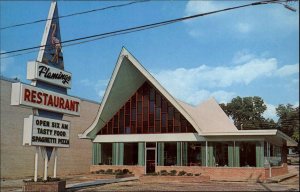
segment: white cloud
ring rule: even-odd
[[[247,23],[237,23],[236,26],[237,31],[241,33],[247,33],[251,31],[251,25]]]
[[[243,51],[239,51],[234,55],[233,59],[233,63],[235,64],[239,64],[247,62],[256,57],[255,56],[255,55],[248,52],[250,51],[245,50],[241,50]]]
[[[293,106],[294,108],[299,107],[299,101],[296,101]]]
[[[226,103],[232,100],[236,95],[236,93],[232,92],[227,92],[223,90],[222,90],[211,92],[210,91],[205,89],[200,89],[202,90],[197,90],[196,92],[192,92],[186,93],[186,98],[178,98],[188,103],[193,105],[197,105],[202,102],[208,99],[209,98],[213,97],[220,103]]]
[[[201,101],[213,96],[220,102],[227,102],[237,95],[236,93],[227,91],[224,89],[236,85],[247,85],[260,78],[276,77],[280,74],[285,76],[295,74],[289,71],[295,68],[294,66],[286,65],[278,69],[277,64],[277,60],[274,58],[257,58],[256,56],[245,51],[241,51],[234,56],[233,61],[235,65],[211,67],[204,65],[200,65],[194,68],[179,68],[172,70],[163,70],[152,75],[169,91],[169,92],[177,98],[194,105],[198,104]],[[271,114],[271,108],[266,114],[273,117]]]
[[[279,120],[278,119],[278,116],[276,114],[276,106],[275,106],[271,104],[266,103],[267,108],[265,112],[261,115],[263,115],[263,117],[273,119],[275,121]]]
[[[294,74],[299,73],[299,62],[298,64],[290,65],[286,65],[282,67],[276,71],[276,75],[280,76],[281,77],[289,76]]]
[[[180,68],[173,70],[164,70],[157,73],[153,74],[163,86],[167,88],[169,92],[177,98],[194,105],[198,104],[201,101],[213,96],[220,102],[227,102],[231,100],[237,94],[233,92],[229,92],[222,90],[211,91],[208,89],[222,88],[229,87],[235,84],[249,84],[254,80],[260,77],[270,76],[277,68],[277,63],[276,59],[272,58],[270,59],[253,59],[244,64],[239,65],[232,67],[209,67],[205,65],[200,65],[199,67],[187,69],[185,68]],[[256,70],[259,68],[261,70]]]
[[[218,31],[223,30],[222,35],[227,37],[238,38],[240,34],[253,34],[252,38],[258,39],[267,37],[271,35],[284,35],[288,36],[291,32],[299,31],[299,11],[295,12],[295,13],[288,10],[281,6],[271,5],[267,6],[259,6],[254,9],[248,8],[243,8],[232,11],[228,11],[210,15],[203,19],[187,20],[188,34],[195,38],[198,38],[196,31],[201,31],[203,35],[207,35],[211,36],[212,31]],[[186,15],[191,15],[213,11],[236,6],[238,5],[247,4],[240,1],[195,1],[191,0],[186,5],[184,13]],[[293,7],[300,6],[297,2]],[[214,20],[210,20],[208,19],[214,16]],[[213,27],[210,27],[212,22]],[[191,29],[194,32],[190,32]]]
[[[192,15],[196,14],[209,12],[214,11],[220,9],[220,7],[216,4],[211,1],[189,1],[186,6],[185,11],[186,15]]]
[[[100,99],[102,98],[105,92],[106,86],[107,88],[108,80],[98,80],[94,86],[95,92],[96,90],[97,95]]]
[[[200,65],[199,67],[187,69],[185,68],[180,68],[173,70],[168,70],[162,71],[156,74],[157,79],[164,83],[166,87],[170,87],[174,86],[178,88],[189,89],[196,89],[193,87],[207,87],[211,88],[218,87],[228,87],[236,83],[241,84],[249,84],[254,80],[260,77],[269,76],[276,70],[277,66],[277,62],[275,58],[265,59],[253,59],[246,63],[241,65],[237,65],[233,67],[225,67],[221,66],[217,67],[209,67],[205,65]]]
[[[107,88],[108,80],[99,80],[95,82],[88,79],[83,79],[79,81],[81,82],[80,83],[84,86],[92,88],[96,93],[100,100],[102,98],[105,92],[106,86]]]

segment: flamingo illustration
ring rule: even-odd
[[[55,48],[55,53],[51,61],[52,62],[58,63],[59,61],[59,55],[61,51],[61,44],[58,38],[56,36],[55,38],[56,28],[56,24],[52,24],[51,26],[53,30],[52,29],[51,38],[51,42],[52,44]]]

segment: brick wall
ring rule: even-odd
[[[265,179],[265,170],[264,168],[244,167],[205,167],[191,166],[187,167],[183,166],[157,166],[156,169],[157,172],[163,170],[172,171],[170,170],[175,170],[178,172],[183,170],[187,172],[188,173],[192,173],[194,174],[201,173],[201,175],[210,176],[211,181],[212,180],[216,180],[235,181],[247,181],[251,180],[256,181],[261,181]]]
[[[187,166],[156,166],[156,172],[158,172],[162,170],[165,170],[169,172],[172,170],[176,170],[178,174],[178,172],[183,170],[187,172],[187,173],[191,173],[195,174],[200,173],[205,176],[210,176],[211,181],[212,180],[217,180],[238,181],[259,180],[261,181],[265,179],[265,168],[255,168],[249,167],[237,168],[209,167]],[[128,169],[132,172],[137,176],[145,175],[144,174],[145,170],[144,166],[133,166],[101,165],[91,165],[90,168],[90,172],[94,172],[98,170],[104,170],[111,169],[115,170],[120,169]]]
[[[288,168],[286,163],[282,163],[284,164],[281,166],[272,167],[271,170],[271,177],[273,177],[286,174],[288,173]],[[266,178],[269,178],[270,176],[270,170],[269,168],[265,168],[265,172]]]
[[[156,166],[156,172],[160,172],[161,170],[165,170],[169,172],[176,169],[177,173],[183,170],[187,172],[187,173],[200,174],[204,176],[209,176],[211,180],[238,181],[263,181],[269,177],[269,168],[243,167],[212,167],[190,166]],[[120,169],[128,169],[132,172],[137,176],[144,175],[145,170],[144,166],[128,166],[122,165],[124,166],[108,165],[90,165],[90,172],[94,172],[98,170],[104,170],[111,169],[115,170]],[[277,167],[272,167],[272,177],[288,173],[287,165],[285,163],[283,166]]]

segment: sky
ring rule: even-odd
[[[197,105],[213,96],[220,103],[228,103],[235,97],[260,96],[268,106],[263,117],[277,119],[275,108],[280,104],[291,104],[295,106],[299,106],[299,10],[293,12],[278,4],[265,4],[267,5],[254,6],[223,12],[153,29],[108,38],[83,44],[63,48],[65,70],[72,73],[72,87],[67,94],[95,101],[100,102],[107,86],[120,52],[123,46],[136,57],[139,61],[173,96],[192,105]],[[161,21],[193,15],[249,3],[249,1],[148,1],[121,7],[75,16],[60,19],[60,25],[62,41]],[[47,18],[50,5],[50,1],[0,1],[1,8],[0,23],[1,27]],[[1,52],[36,46],[40,45],[45,25],[45,21],[31,25],[1,30]],[[25,83],[30,83],[26,78],[26,66],[28,61],[36,60],[38,52],[17,56],[1,60],[1,75],[10,78],[18,78]],[[59,16],[114,5],[127,3],[125,1],[58,1]],[[295,8],[299,7],[298,1],[288,4]]]

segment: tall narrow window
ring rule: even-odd
[[[145,82],[127,101],[113,116],[103,127],[98,134],[136,134],[159,133],[177,133],[196,132],[192,125],[187,121],[184,117],[157,89],[147,82]]]

